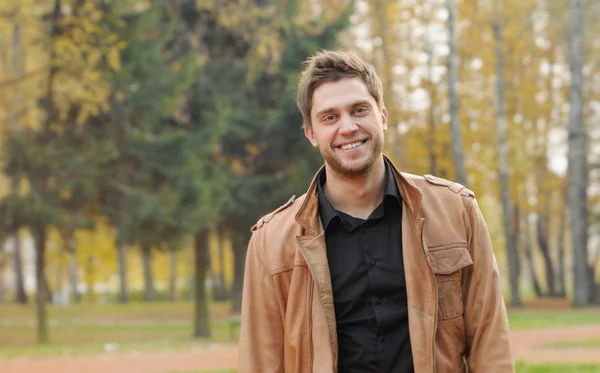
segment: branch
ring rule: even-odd
[[[24,107],[20,110],[19,111],[8,116],[2,117],[2,120],[7,122],[11,122],[17,119],[18,119],[25,114],[36,105],[35,104],[31,104]]]
[[[50,67],[49,65],[45,65],[40,67],[36,69],[20,75],[20,76],[10,79],[2,81],[0,81],[0,88],[8,87],[19,83],[23,80],[29,79],[37,74],[42,72]]]

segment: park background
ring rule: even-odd
[[[501,272],[514,338],[535,341],[517,351],[520,372],[600,372],[600,183],[600,3],[582,0],[405,0],[1,0],[0,5],[0,364],[0,372],[108,370],[130,373],[202,372],[214,368],[234,368],[245,251],[253,223],[294,195],[302,195],[322,160],[304,137],[294,95],[302,61],[320,49],[349,49],[374,65],[382,78],[390,123],[384,151],[404,172],[431,174],[463,183],[475,192],[488,224]],[[121,368],[107,368],[106,362],[117,362]]]

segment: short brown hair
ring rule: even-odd
[[[380,110],[384,105],[382,84],[374,68],[352,52],[322,50],[307,59],[304,63],[304,68],[300,76],[297,94],[297,105],[303,117],[303,125],[311,125],[311,120],[312,98],[314,91],[322,84],[328,82],[335,82],[345,78],[352,78],[357,77],[361,79],[376,102]]]

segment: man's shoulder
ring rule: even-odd
[[[406,173],[401,173],[405,178],[412,182],[423,192],[439,193],[444,191],[448,191],[454,194],[469,198],[475,198],[475,193],[460,183],[455,182],[429,174],[426,174],[422,176]]]
[[[261,217],[251,228],[252,232],[262,229],[269,225],[278,225],[287,223],[294,222],[295,214],[298,208],[301,204],[305,197],[305,195],[301,195],[298,199],[294,194],[288,201],[271,212]]]
[[[295,217],[305,198],[304,195],[297,198],[293,196],[285,203],[271,212],[262,217],[252,226],[251,230],[254,244],[253,246],[256,253],[261,256],[263,262],[270,274],[277,273],[280,268],[293,268],[295,261],[295,255],[296,247],[293,243],[296,237],[300,232],[299,225],[296,221]]]

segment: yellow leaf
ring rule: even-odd
[[[116,71],[120,70],[121,67],[120,62],[120,53],[118,48],[114,47],[109,50],[107,57],[107,61],[109,66],[112,70]]]
[[[101,57],[101,52],[96,49],[92,49],[89,53],[88,56],[88,66],[96,66]]]
[[[88,118],[89,116],[89,112],[87,107],[86,106],[82,106],[78,113],[76,120],[76,124],[80,126],[83,125]]]

